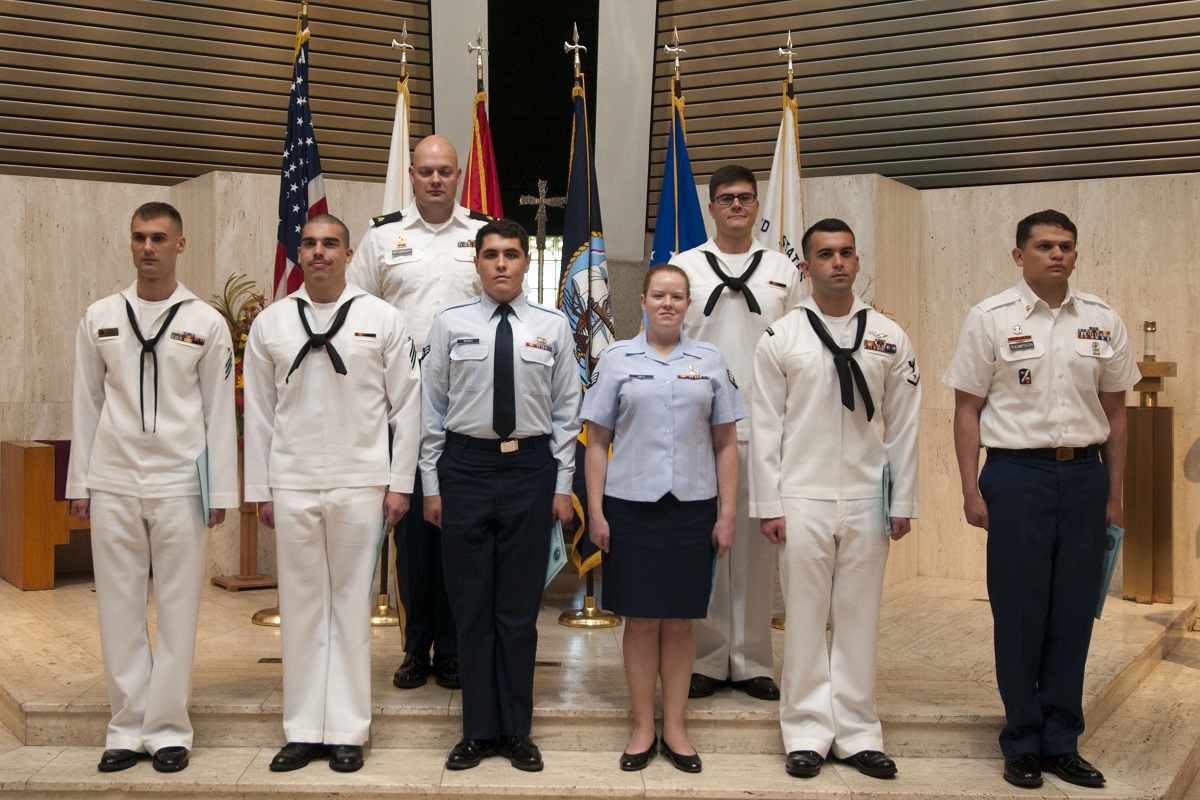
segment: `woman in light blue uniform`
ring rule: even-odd
[[[699,773],[702,761],[688,740],[684,722],[694,650],[692,620],[706,616],[715,560],[733,544],[737,483],[736,421],[745,416],[734,379],[717,347],[682,336],[681,329],[691,296],[687,275],[677,267],[660,264],[647,271],[641,300],[646,316],[645,330],[632,340],[616,342],[603,351],[580,414],[589,424],[586,469],[591,539],[604,553],[604,607],[626,617],[623,650],[634,723],[630,742],[619,763],[623,771],[642,769],[660,748],[653,721],[656,680],[661,676],[663,696],[662,751],[679,770]]]

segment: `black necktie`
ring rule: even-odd
[[[874,407],[865,378],[853,355],[860,345],[865,331],[867,309],[863,309],[855,315],[857,326],[853,347],[843,348],[836,344],[820,318],[811,309],[805,308],[809,321],[818,337],[834,357],[834,363],[839,378],[842,404],[850,411],[854,411],[855,407],[851,379],[858,388],[862,398],[868,421],[873,419]]]
[[[501,317],[496,329],[495,342],[493,405],[493,429],[501,439],[508,439],[516,428],[515,407],[515,390],[512,329],[508,317],[512,310],[508,304],[501,304],[497,309]]]
[[[144,384],[145,358],[147,354],[151,357],[151,361],[154,368],[154,416],[152,426],[152,431],[156,432],[157,409],[158,403],[158,364],[156,352],[156,345],[166,331],[183,302],[175,303],[170,309],[160,329],[151,339],[147,340],[142,333],[132,306],[127,299],[126,304],[128,317],[135,335],[142,346],[139,371],[139,398],[142,429],[145,433],[144,414]]]
[[[735,292],[741,292],[745,298],[748,308],[752,313],[761,314],[760,306],[746,283],[759,265],[765,250],[758,250],[753,256],[747,269],[737,278],[730,276],[723,271],[715,255],[709,251],[702,251],[706,257],[711,267],[722,282],[712,291],[704,309],[704,316],[710,316],[721,293],[726,286]]]
[[[350,306],[355,298],[349,299],[338,311],[332,323],[324,333],[314,334],[308,322],[304,312],[306,301],[296,297],[298,311],[304,330],[309,336],[308,340],[301,348],[293,362],[284,382],[289,382],[291,374],[297,370],[303,360],[312,349],[325,349],[336,373],[343,375],[347,374],[347,369],[332,342],[333,336],[340,330],[346,319]]]

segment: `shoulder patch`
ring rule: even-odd
[[[391,213],[375,217],[372,220],[372,227],[377,227],[382,225],[400,221],[403,219],[403,215],[402,211],[396,211]]]
[[[765,333],[770,336],[775,336],[775,333],[772,327],[769,326],[765,329]]]
[[[731,370],[727,369],[727,375],[729,382],[733,385],[735,389],[739,388],[734,376]]]
[[[494,221],[498,218],[496,218],[475,210],[469,210],[468,213],[469,218],[480,221],[489,222]]]

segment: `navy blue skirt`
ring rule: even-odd
[[[712,585],[714,551],[711,536],[717,517],[717,498],[682,502],[669,493],[658,501],[650,502],[627,501],[606,495],[603,500],[604,513],[610,527],[610,552],[603,555],[601,607],[624,616],[651,618],[703,619],[707,614]]]

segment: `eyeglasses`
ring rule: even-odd
[[[717,204],[723,206],[728,206],[732,205],[735,199],[743,206],[749,206],[758,202],[756,195],[751,193],[729,194],[718,194],[714,199]]]

